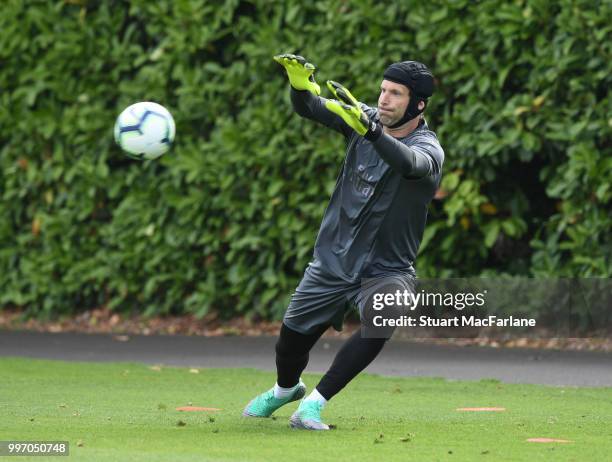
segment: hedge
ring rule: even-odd
[[[148,314],[191,313],[201,316],[213,309],[226,316],[240,315],[279,318],[311,255],[318,226],[343,158],[342,138],[291,113],[286,77],[270,56],[282,52],[297,52],[316,64],[319,83],[332,78],[345,84],[362,100],[374,104],[384,67],[397,60],[414,59],[427,63],[436,74],[438,89],[427,110],[428,122],[438,134],[447,155],[439,200],[434,201],[417,265],[418,274],[425,277],[497,275],[540,277],[610,277],[612,273],[612,159],[610,155],[612,60],[612,3],[594,0],[405,2],[325,0],[312,2],[249,0],[66,1],[4,0],[0,14],[0,306],[22,306],[32,315],[50,316],[102,305]],[[155,100],[170,109],[177,123],[176,147],[160,160],[141,163],[126,158],[112,142],[114,117],[127,105],[140,100]]]

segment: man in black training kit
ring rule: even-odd
[[[444,153],[434,132],[429,129],[422,115],[434,87],[433,76],[424,64],[412,60],[393,64],[384,71],[377,110],[358,102],[345,87],[330,80],[326,83],[334,98],[329,100],[319,96],[320,89],[313,77],[315,67],[300,56],[285,54],[273,58],[286,69],[291,86],[291,100],[295,111],[301,116],[315,121],[344,135],[347,143],[346,157],[321,225],[315,246],[313,259],[306,269],[286,311],[276,347],[277,382],[273,388],[253,399],[242,414],[251,417],[268,417],[281,406],[305,396],[306,388],[300,377],[308,362],[310,349],[330,325],[340,331],[348,306],[357,306],[363,327],[367,315],[366,302],[376,290],[387,291],[409,287],[416,275],[413,266],[426,223],[427,207],[440,183]],[[380,338],[364,336],[359,329],[343,345],[330,368],[313,391],[303,399],[290,420],[290,427],[313,430],[328,430],[329,426],[321,421],[320,413],[326,403],[343,388],[377,356],[390,336],[388,332]],[[363,281],[374,281],[366,291]]]

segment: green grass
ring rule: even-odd
[[[155,370],[146,365],[122,363],[80,363],[9,358],[0,360],[0,440],[66,440],[70,442],[71,459],[87,460],[150,461],[167,460],[274,461],[405,460],[426,461],[608,461],[612,450],[612,390],[603,388],[565,388],[504,384],[494,380],[471,382],[418,378],[391,378],[368,375],[359,376],[327,406],[323,415],[326,422],[338,425],[336,430],[318,433],[288,429],[288,418],[298,404],[294,402],[278,411],[275,419],[244,419],[240,415],[245,404],[256,394],[270,387],[274,381],[273,373],[243,369],[202,369],[196,374],[185,368],[165,368]],[[476,406],[505,407],[508,411],[495,413],[458,413],[455,408]],[[570,444],[537,444],[525,442],[529,437],[551,437],[572,440]],[[222,408],[219,412],[179,412],[174,408],[190,404],[198,406]],[[319,376],[306,374],[303,378],[311,390]]]

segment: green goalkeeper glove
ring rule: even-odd
[[[316,96],[320,95],[320,86],[315,82],[313,74],[316,69],[314,65],[306,61],[305,57],[291,54],[281,54],[273,57],[275,61],[285,68],[291,85],[295,90],[306,90],[315,95]]]
[[[370,141],[374,141],[379,138],[383,131],[381,125],[371,120],[366,113],[362,110],[358,101],[345,87],[338,83],[330,80],[326,82],[329,89],[337,100],[327,100],[324,105],[329,111],[333,112],[339,116],[357,133]]]

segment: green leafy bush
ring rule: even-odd
[[[245,314],[278,318],[310,257],[318,226],[343,158],[343,142],[337,135],[298,118],[291,110],[285,77],[270,56],[280,52],[301,52],[317,65],[319,82],[332,78],[346,84],[363,101],[375,103],[383,69],[394,60],[415,59],[428,63],[438,79],[438,90],[428,109],[428,121],[439,136],[447,154],[441,200],[434,201],[417,268],[422,277],[504,274],[536,276],[612,276],[610,116],[611,52],[611,3],[581,0],[493,2],[349,2],[341,0],[312,2],[250,0],[67,1],[5,0],[0,19],[0,306],[18,305],[42,316],[106,304],[116,309],[154,313],[189,312],[201,315],[214,308],[226,315]],[[125,106],[139,100],[154,100],[171,109],[177,123],[176,148],[159,161],[140,163],[125,158],[111,140],[114,118]]]

